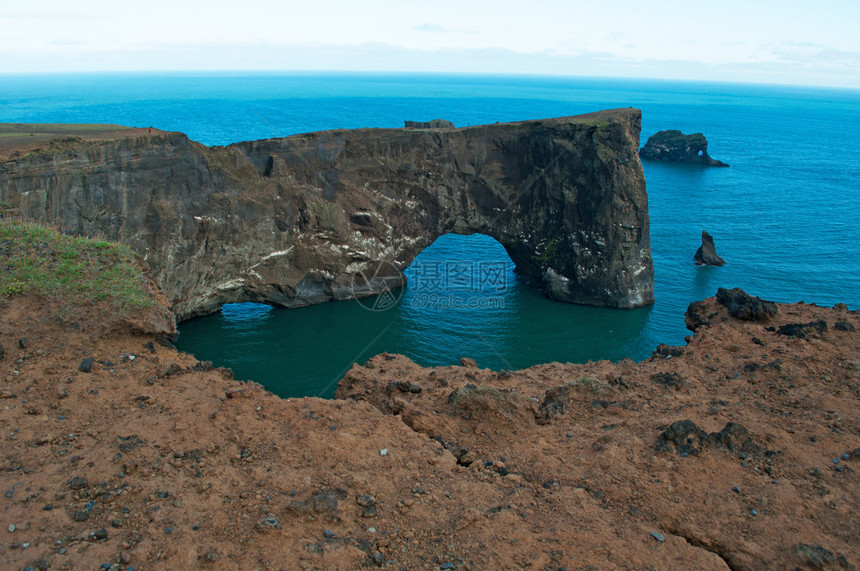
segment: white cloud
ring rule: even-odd
[[[0,37],[0,72],[162,69],[308,69],[313,65],[322,70],[380,70],[496,72],[641,76],[644,71],[666,77],[700,79],[709,72],[717,79],[750,80],[756,65],[778,81],[860,86],[857,72],[860,43],[855,28],[860,18],[860,1],[834,0],[820,6],[794,0],[725,1],[710,8],[684,0],[666,0],[656,3],[633,1],[536,0],[527,6],[511,0],[435,0],[431,5],[389,0],[366,0],[360,3],[335,0],[319,4],[286,0],[207,1],[157,0],[120,3],[97,0],[79,0],[72,11],[66,1],[44,0],[33,8],[21,4],[0,8],[5,31]]]

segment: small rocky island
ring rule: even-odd
[[[702,243],[694,255],[694,260],[697,266],[698,265],[724,266],[726,262],[716,253],[713,237],[707,232],[703,230],[702,235]]]
[[[722,167],[728,167],[729,165],[721,161],[716,160],[710,157],[707,151],[708,141],[702,133],[697,133],[690,135],[684,135],[680,130],[662,130],[651,136],[639,152],[640,159],[668,161]]]

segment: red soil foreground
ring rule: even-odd
[[[860,454],[860,314],[802,304],[778,305],[778,314],[763,322],[736,320],[714,299],[705,300],[694,312],[703,321],[685,348],[667,348],[643,363],[547,364],[509,373],[479,369],[468,358],[458,367],[422,368],[401,355],[380,355],[348,372],[334,400],[280,398],[156,341],[156,333],[167,328],[163,315],[119,323],[103,312],[83,323],[61,320],[56,306],[32,297],[14,297],[0,308],[0,425],[3,429],[0,451],[0,566],[6,569],[260,569],[791,569],[843,569],[860,565],[860,519],[858,513]],[[813,324],[779,330],[787,324]]]

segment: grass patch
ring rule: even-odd
[[[104,241],[68,236],[48,227],[32,223],[0,219],[0,305],[12,296],[25,293],[55,297],[69,309],[106,302],[121,315],[131,310],[154,307],[156,303],[150,292],[136,256],[128,247]]]
[[[480,385],[476,386],[468,383],[465,387],[456,389],[449,395],[448,400],[449,403],[459,403],[465,398],[474,395],[485,395],[496,399],[500,399],[504,398],[504,393],[496,389]]]

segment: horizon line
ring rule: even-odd
[[[840,86],[822,84],[778,83],[748,80],[700,79],[611,75],[575,75],[560,73],[494,72],[435,71],[417,70],[358,70],[324,69],[313,70],[297,69],[154,69],[121,70],[101,69],[103,70],[76,70],[0,71],[0,76],[26,76],[125,75],[143,74],[160,75],[176,75],[187,74],[216,76],[220,74],[242,75],[251,76],[256,74],[279,75],[342,75],[365,76],[390,76],[421,75],[431,77],[444,77],[448,76],[497,78],[512,77],[543,79],[621,80],[628,81],[654,81],[683,84],[761,86],[768,86],[807,89],[818,89],[860,92],[860,87]]]

